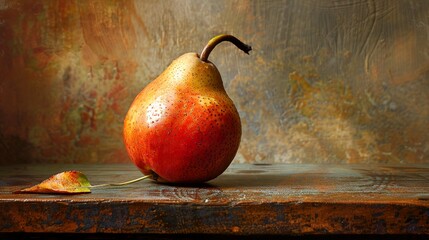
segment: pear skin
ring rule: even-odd
[[[143,89],[133,101],[125,118],[123,135],[126,148],[131,159],[138,168],[145,174],[160,180],[173,183],[196,183],[205,182],[215,178],[225,171],[236,155],[241,139],[241,124],[238,112],[233,102],[227,94],[224,88],[220,73],[214,64],[207,60],[203,62],[197,53],[186,53],[172,62],[165,71]]]

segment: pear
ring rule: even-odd
[[[208,181],[217,177],[225,171],[236,155],[241,139],[241,121],[237,110],[233,102],[226,93],[220,73],[214,64],[208,60],[208,56],[215,46],[224,41],[229,41],[245,52],[249,52],[252,48],[231,35],[219,35],[210,40],[202,52],[200,57],[197,53],[186,53],[174,60],[158,77],[147,85],[136,97],[132,103],[125,117],[123,134],[125,146],[129,156],[136,166],[146,175],[150,175],[157,180],[173,183],[199,183]]]

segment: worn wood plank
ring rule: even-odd
[[[167,234],[186,233],[199,234],[203,233],[250,234],[362,234],[386,233],[393,234],[418,233],[429,234],[429,165],[328,165],[294,164],[264,165],[234,164],[223,174],[216,179],[199,186],[178,186],[161,184],[151,181],[145,181],[126,186],[96,189],[90,194],[70,196],[27,194],[11,194],[16,190],[37,183],[55,173],[71,169],[83,171],[93,184],[125,181],[142,175],[133,165],[123,164],[99,165],[24,165],[2,166],[0,170],[0,232],[129,233],[163,233]]]

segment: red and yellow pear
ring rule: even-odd
[[[211,39],[200,55],[196,53],[186,53],[175,60],[154,80],[147,85],[137,96],[132,103],[125,118],[123,135],[126,148],[131,159],[138,168],[146,175],[152,175],[154,179],[175,183],[196,183],[205,182],[215,178],[225,171],[236,155],[241,139],[241,124],[238,112],[233,102],[226,93],[220,73],[214,64],[208,60],[208,56],[215,46],[224,41],[229,41],[245,52],[249,52],[252,48],[231,35],[220,35]]]

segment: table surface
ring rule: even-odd
[[[86,174],[92,184],[96,184],[126,181],[142,175],[133,165],[126,164],[34,165],[12,165],[0,166],[0,232],[51,233],[130,233],[153,234],[344,234],[429,234],[429,165],[355,165],[305,164],[233,164],[219,177],[205,184],[197,186],[183,186],[167,185],[148,180],[124,186],[93,189],[91,194],[71,195],[15,194],[11,192],[36,184],[54,174],[68,170],[78,170]]]

